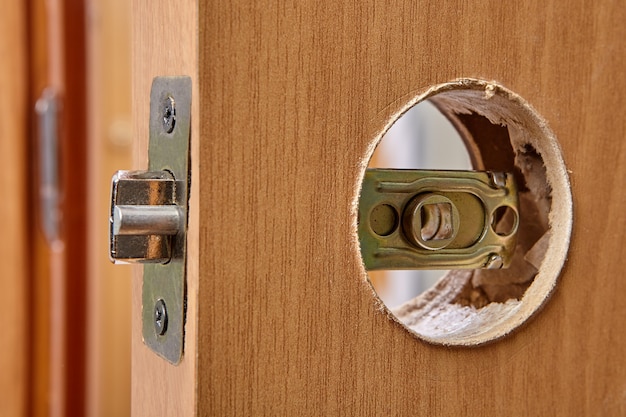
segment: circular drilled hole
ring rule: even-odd
[[[519,219],[516,211],[512,208],[508,206],[501,206],[496,209],[492,215],[491,226],[492,230],[497,234],[501,236],[509,236],[517,230]]]
[[[398,228],[398,214],[396,210],[393,206],[386,204],[380,204],[373,209],[370,215],[370,226],[373,232],[380,236],[387,236],[393,233]]]
[[[372,271],[368,273],[369,281],[393,317],[418,338],[434,343],[450,345],[476,345],[505,336],[534,314],[551,294],[566,256],[572,224],[571,195],[565,168],[558,145],[546,122],[518,95],[493,82],[465,79],[433,87],[425,94],[416,98],[394,117],[378,140],[378,146],[369,167],[423,169],[474,169],[483,171],[508,172],[514,175],[519,192],[519,212],[507,206],[500,207],[493,212],[488,225],[498,234],[507,235],[517,231],[518,243],[509,270],[457,270],[444,272],[406,271]],[[425,123],[405,123],[413,118],[418,108],[434,108],[431,102],[456,129],[463,145],[461,152],[451,152],[450,146],[436,147],[443,136],[430,133]],[[419,238],[432,243],[438,235],[437,214],[445,207],[426,207],[418,213],[422,226]],[[471,166],[450,166],[450,160],[460,157],[471,162]],[[443,152],[443,162],[438,163],[428,156],[432,152]],[[388,296],[394,291],[404,293],[404,298],[398,306],[398,298]],[[384,153],[395,154],[394,164],[385,161]],[[404,131],[404,141],[398,138],[397,131]],[[414,163],[420,159],[429,162],[425,164]]]

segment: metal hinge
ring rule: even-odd
[[[366,269],[370,270],[391,269],[450,269],[497,268],[508,267],[515,248],[519,217],[517,188],[512,174],[468,171],[439,171],[368,169],[365,174],[359,204],[359,224],[358,228],[362,255]]]
[[[183,353],[185,313],[186,243],[188,207],[188,194],[190,182],[189,149],[191,113],[191,79],[187,77],[158,77],[153,80],[150,99],[149,146],[149,165],[147,171],[118,171],[112,178],[110,225],[110,257],[113,262],[144,263],[142,295],[142,326],[144,343],[159,355],[174,364],[180,363]]]
[[[37,121],[38,150],[39,156],[38,161],[40,212],[41,225],[46,239],[50,244],[59,241],[61,216],[60,203],[61,198],[60,189],[59,166],[59,117],[61,105],[58,94],[50,87],[43,91],[35,106]]]

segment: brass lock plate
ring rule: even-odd
[[[359,204],[359,224],[358,229],[362,255],[367,270],[393,269],[460,269],[508,267],[514,252],[519,218],[518,199],[516,185],[512,174],[468,171],[437,171],[381,169],[368,169],[365,174]],[[502,213],[509,213],[504,219]]]

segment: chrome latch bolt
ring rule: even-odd
[[[122,235],[163,235],[167,236],[176,235],[180,229],[180,222],[181,218],[180,211],[176,206],[126,205],[114,206],[113,217],[113,233],[115,236]]]
[[[150,172],[146,171],[118,171],[112,178],[112,195],[110,220],[110,256],[114,263],[118,261],[140,263],[164,263],[170,261],[172,254],[172,239],[184,229],[184,211],[177,205],[176,192],[176,182],[172,174],[167,171]]]

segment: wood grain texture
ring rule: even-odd
[[[0,268],[0,285],[2,297],[3,321],[0,345],[0,390],[3,398],[0,402],[0,416],[25,416],[27,411],[27,402],[29,390],[28,333],[29,318],[28,299],[29,268],[27,262],[28,257],[27,209],[28,181],[26,160],[28,139],[27,76],[27,57],[26,8],[22,2],[10,1],[3,5],[3,10],[0,16],[0,26],[2,33],[0,37],[0,52],[3,62],[0,72],[0,89],[5,97],[9,98],[9,105],[6,109],[7,118],[0,137],[0,165],[4,173],[0,177],[0,189],[5,197],[0,205],[0,218],[3,222],[0,234],[0,252],[4,258]]]
[[[574,1],[506,3],[484,0],[471,6],[464,2],[318,2],[300,3],[229,1],[200,2],[197,11],[192,3],[154,13],[136,1],[134,89],[139,147],[145,151],[148,88],[152,76],[182,71],[194,77],[193,175],[188,319],[184,361],[180,368],[168,368],[141,345],[139,324],[134,322],[134,387],[134,409],[147,411],[151,401],[183,404],[188,414],[207,415],[624,415],[626,411],[626,335],[624,331],[626,283],[623,279],[625,215],[622,210],[626,173],[624,148],[626,92],[625,65],[626,9],[618,1]],[[357,248],[354,204],[369,148],[389,120],[405,103],[432,85],[462,77],[494,79],[524,97],[548,120],[562,147],[564,159],[571,172],[575,217],[569,258],[554,296],[539,315],[512,336],[481,348],[442,348],[418,341],[385,314],[367,282]],[[163,22],[168,21],[169,37],[162,40]],[[134,295],[134,316],[138,318],[139,298]],[[170,51],[171,38],[176,38],[177,53]],[[172,374],[171,381],[153,378]]]

